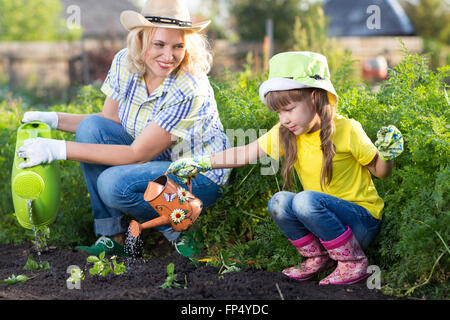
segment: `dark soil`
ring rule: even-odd
[[[0,280],[8,278],[13,274],[18,275],[37,276],[26,282],[12,285],[8,284],[0,284],[0,299],[29,300],[155,300],[302,300],[396,300],[395,297],[383,295],[379,290],[367,288],[366,283],[340,286],[318,286],[317,280],[302,282],[290,279],[279,272],[275,273],[248,268],[237,272],[218,274],[219,269],[203,264],[196,264],[171,249],[166,256],[148,259],[138,259],[134,261],[124,259],[128,272],[122,275],[108,275],[104,277],[88,274],[92,263],[86,263],[87,253],[53,248],[41,254],[42,261],[49,261],[50,270],[26,271],[22,269],[31,253],[37,261],[37,255],[30,245],[12,245],[0,244]],[[69,289],[66,282],[70,275],[66,270],[73,265],[79,266],[84,272],[85,276],[80,289]],[[166,267],[170,262],[174,263],[178,282],[187,288],[160,288],[167,276]]]

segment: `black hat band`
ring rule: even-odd
[[[192,27],[192,23],[189,21],[183,21],[175,19],[162,17],[154,16],[145,16],[146,19],[151,22],[162,23],[167,24],[171,24],[183,27]]]

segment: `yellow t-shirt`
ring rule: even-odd
[[[377,153],[377,149],[364,131],[360,123],[352,119],[348,119],[337,114],[334,119],[336,127],[336,131],[333,141],[337,151],[333,159],[333,175],[332,180],[325,190],[321,190],[320,177],[322,165],[322,156],[320,136],[320,130],[310,134],[304,134],[297,136],[297,160],[294,166],[304,189],[326,193],[345,200],[353,202],[367,209],[376,219],[381,219],[384,202],[378,194],[372,180],[370,172],[365,166],[371,162]],[[258,144],[265,153],[274,159],[278,159],[284,154],[279,138],[279,132],[280,122],[268,132],[258,139]]]

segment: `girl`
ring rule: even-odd
[[[76,133],[76,142],[38,138],[26,140],[18,152],[19,157],[29,158],[21,165],[28,167],[57,160],[74,160],[80,162],[92,205],[95,233],[99,238],[92,246],[81,246],[76,248],[97,255],[105,250],[107,254],[121,255],[126,254],[123,250],[124,236],[128,228],[122,213],[126,213],[144,222],[160,216],[143,198],[148,183],[164,173],[172,161],[184,156],[198,156],[224,150],[229,146],[218,113],[213,91],[206,74],[210,71],[211,55],[205,37],[198,33],[208,25],[210,21],[192,24],[186,2],[181,0],[148,0],[141,13],[126,10],[121,15],[121,22],[128,31],[127,47],[117,53],[101,90],[106,96],[103,111],[95,115],[88,115],[33,111],[25,113],[22,123],[37,120],[48,123],[53,129]],[[192,183],[193,191],[206,207],[213,205],[220,195],[220,186],[226,183],[230,170],[217,169],[198,176]],[[158,228],[168,240],[174,242],[179,252],[181,251],[179,233],[166,226]]]
[[[274,56],[270,61],[270,78],[260,86],[260,97],[270,110],[278,113],[280,121],[266,134],[248,145],[237,147],[197,159],[181,159],[171,164],[168,171],[184,178],[194,176],[199,172],[212,169],[239,167],[266,155],[276,159],[283,157],[284,188],[290,186],[292,169],[297,172],[304,190],[298,194],[286,191],[277,192],[268,202],[268,210],[274,221],[306,260],[297,266],[283,270],[284,274],[294,279],[305,280],[312,278],[316,273],[332,267],[337,260],[337,268],[318,285],[356,283],[367,277],[368,260],[363,251],[372,241],[379,231],[383,203],[373,184],[370,173],[380,178],[387,177],[391,172],[393,165],[392,159],[402,152],[402,138],[400,132],[393,126],[382,128],[375,146],[370,140],[358,122],[336,114],[335,107],[338,97],[329,78],[329,72],[326,58],[320,54],[309,52],[286,52]]]

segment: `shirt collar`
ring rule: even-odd
[[[172,74],[170,74],[170,75],[166,77],[162,84],[155,89],[150,95],[148,95],[146,100],[148,101],[160,98],[166,94],[176,79],[176,75]],[[143,76],[141,76],[140,79],[140,84],[144,89],[146,93],[147,91],[145,81]]]

